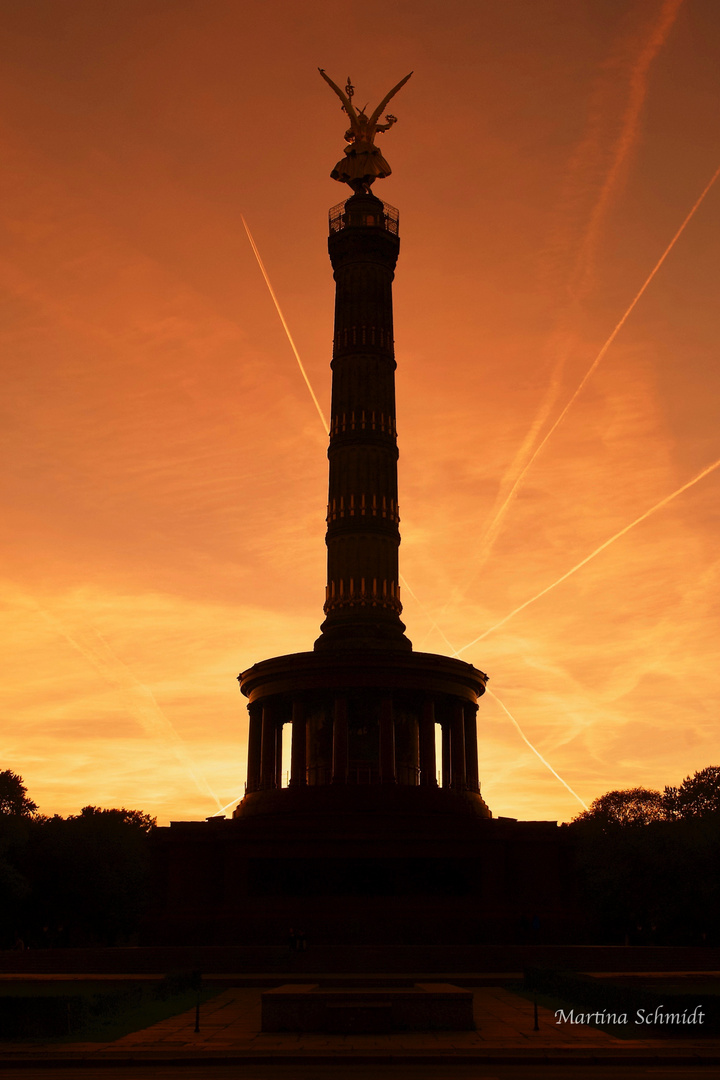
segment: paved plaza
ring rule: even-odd
[[[219,1078],[224,1068],[274,1066],[294,1076],[326,1075],[325,1068],[349,1069],[348,1076],[366,1075],[366,1066],[373,1066],[373,1076],[378,1078],[389,1068],[389,1075],[410,1076],[406,1068],[416,1065],[418,1077],[444,1076],[450,1067],[459,1080],[468,1065],[482,1070],[466,1074],[480,1078],[508,1075],[542,1065],[587,1067],[621,1067],[707,1066],[720,1076],[720,1039],[621,1039],[587,1025],[558,1023],[552,1011],[538,1007],[538,1031],[534,1030],[533,1003],[500,986],[482,986],[474,989],[475,1031],[452,1032],[334,1035],[319,1033],[261,1033],[260,1028],[261,987],[229,987],[200,1007],[200,1032],[196,1032],[195,1008],[107,1043],[62,1043],[4,1044],[0,1072],[20,1067],[28,1080],[33,1066],[56,1067],[65,1072],[73,1066],[89,1078],[93,1066],[115,1075],[119,1066],[143,1067],[143,1075],[156,1075],[156,1069],[194,1065],[185,1075],[199,1076],[212,1066]]]

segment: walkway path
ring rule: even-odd
[[[554,1013],[539,1007],[539,1031],[533,1031],[533,1003],[500,987],[478,987],[473,995],[477,1031],[451,1032],[421,1032],[371,1035],[333,1035],[317,1033],[261,1033],[260,1028],[260,988],[229,988],[201,1006],[200,1031],[196,1034],[194,1009],[106,1044],[91,1043],[27,1045],[4,1044],[0,1072],[15,1065],[55,1061],[58,1065],[83,1064],[152,1064],[189,1062],[225,1065],[234,1063],[319,1064],[342,1061],[346,1064],[451,1064],[480,1064],[583,1063],[652,1064],[676,1063],[720,1064],[720,1039],[684,1040],[619,1039],[589,1026],[557,1023]]]

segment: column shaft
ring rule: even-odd
[[[399,528],[397,477],[398,452],[395,418],[395,365],[393,338],[392,285],[399,248],[396,219],[376,196],[354,195],[345,203],[345,212],[330,225],[329,250],[336,284],[330,440],[328,449],[329,475],[326,545],[328,571],[323,625],[315,649],[333,648],[338,642],[366,647],[411,648],[402,623],[398,564]]]
[[[333,725],[333,770],[332,783],[346,783],[348,770],[348,727],[347,700],[343,697],[337,697],[334,702]]]
[[[465,707],[464,725],[466,772],[467,786],[471,791],[479,793],[479,779],[477,733],[477,707],[470,702],[466,702]]]
[[[449,723],[445,722],[442,726],[441,734],[442,740],[442,756],[441,767],[442,771],[441,775],[443,788],[450,788],[451,784],[451,735]]]
[[[434,703],[431,697],[423,700],[420,722],[419,734],[420,750],[420,783],[424,786],[437,786],[436,773],[435,728],[435,720]]]
[[[262,738],[261,761],[261,789],[274,788],[276,781],[276,736],[274,720],[270,704],[264,704],[262,710]]]
[[[465,748],[465,728],[464,703],[460,700],[454,700],[451,723],[451,767],[452,777],[451,786],[456,790],[462,790],[467,786],[466,775]]]
[[[275,726],[275,787],[278,789],[282,788],[282,754],[283,724],[278,722]]]
[[[257,705],[248,705],[249,719],[248,748],[247,781],[246,789],[248,793],[258,790],[261,782],[261,758],[262,736],[262,709]]]
[[[306,785],[306,725],[303,701],[295,700],[292,706],[291,757],[291,769],[290,786]]]
[[[381,700],[380,708],[379,724],[380,758],[380,777],[382,783],[396,783],[394,723],[392,698],[388,697]]]

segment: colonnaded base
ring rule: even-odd
[[[396,787],[404,791],[418,787],[428,790],[441,786],[446,792],[473,796],[477,814],[492,817],[480,797],[477,750],[477,701],[484,692],[487,677],[468,663],[440,655],[392,650],[357,649],[301,653],[264,660],[238,676],[241,690],[248,697],[249,723],[247,795],[233,815],[239,817],[263,804],[261,800],[248,800],[252,794],[282,791],[284,781],[293,789],[360,786],[370,788]],[[282,772],[284,730],[288,728],[291,736],[291,768],[286,778]],[[267,808],[275,814],[280,806],[274,796]],[[309,794],[305,805],[313,805]]]
[[[250,699],[249,789],[231,819],[173,823],[155,833],[156,901],[147,923],[147,943],[285,945],[291,927],[303,930],[312,945],[401,945],[557,942],[570,940],[572,901],[572,851],[557,823],[494,819],[479,791],[475,702],[484,689],[485,676],[467,663],[433,654],[359,652],[336,654],[303,653],[265,661],[242,673],[240,686]],[[288,776],[282,773],[283,728],[290,730],[292,766]]]

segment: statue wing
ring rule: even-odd
[[[339,97],[343,104],[344,109],[350,118],[353,128],[356,122],[356,114],[353,106],[348,96],[330,79],[322,68],[318,68],[321,75]]]
[[[370,128],[376,124],[384,109],[392,98],[410,78],[413,73],[412,70],[408,75],[403,78],[382,100],[370,118],[369,125]]]

